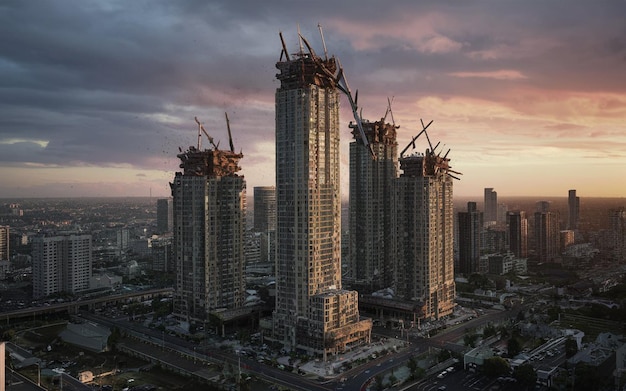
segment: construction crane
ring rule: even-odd
[[[329,70],[315,53],[308,41],[299,33],[300,42],[306,46],[311,58],[327,77],[335,81],[337,88],[347,96],[351,107],[354,118],[362,138],[363,143],[369,150],[372,158],[376,158],[375,152],[369,142],[363,128],[361,117],[358,112],[358,108],[356,104],[356,100],[352,95],[351,91],[340,62],[338,58],[336,59],[337,67],[337,72],[334,74]],[[321,31],[321,25],[320,27],[320,33]]]
[[[225,115],[228,133],[229,140],[229,144],[231,152],[234,153],[234,147],[231,132],[229,120],[227,113],[226,111],[225,114]]]
[[[413,150],[414,148],[415,150],[415,142],[421,135],[421,134],[425,133],[428,140],[429,146],[432,151],[432,145],[430,144],[430,140],[428,137],[426,129],[433,123],[433,119],[425,126],[424,127],[424,123],[421,118],[420,121],[422,125],[422,130],[415,136],[412,139],[406,147],[401,151],[400,156],[402,158],[404,154],[411,145]]]
[[[214,148],[216,150],[218,149],[218,145],[215,144],[213,139],[208,133],[205,129],[201,122],[199,121],[197,117],[193,117],[198,125],[198,147],[197,145],[198,150],[201,150],[201,131],[203,132],[211,144]]]

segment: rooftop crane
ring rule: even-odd
[[[352,110],[353,115],[362,138],[363,143],[369,150],[372,157],[376,158],[374,151],[368,140],[363,127],[361,118],[358,112],[358,108],[350,90],[349,86],[339,59],[336,59],[337,65],[337,69],[336,73],[333,73],[329,70],[315,53],[308,41],[299,33],[300,43],[304,43],[308,50],[311,58],[327,77],[335,81],[337,88],[347,96]]]
[[[215,144],[213,139],[207,132],[202,124],[198,119],[197,117],[193,117],[198,125],[198,150],[201,150],[201,131],[204,132],[204,133],[211,144],[216,150],[218,149],[218,145]]]
[[[234,153],[234,147],[231,132],[229,120],[227,113],[226,111],[225,114],[225,115],[228,133],[229,140],[229,144],[231,152]]]

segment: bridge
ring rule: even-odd
[[[29,307],[0,313],[0,322],[4,322],[8,323],[12,320],[16,319],[31,318],[35,319],[39,315],[67,312],[71,314],[76,314],[81,309],[92,310],[90,309],[111,305],[117,305],[118,303],[127,304],[135,302],[141,302],[152,299],[158,296],[172,297],[173,293],[173,288],[163,288],[138,291],[132,291],[99,297],[61,303],[57,303],[36,307]]]

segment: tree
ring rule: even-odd
[[[573,390],[578,391],[592,391],[604,389],[607,384],[607,378],[602,378],[599,373],[596,367],[591,366],[583,363],[578,363],[575,368],[575,378]]]
[[[445,349],[441,349],[437,357],[437,361],[440,362],[441,362],[445,361],[451,357],[451,352]]]
[[[514,336],[512,336],[508,341],[507,345],[508,353],[509,357],[513,357],[517,355],[521,352],[522,347],[520,342],[519,339]]]
[[[507,361],[501,357],[497,357],[492,357],[485,359],[483,367],[485,375],[492,377],[495,377],[510,374],[510,367],[508,361]]]
[[[473,333],[469,334],[465,334],[464,339],[464,344],[467,346],[474,348],[476,344],[477,338],[478,340],[478,335]]]
[[[489,325],[483,329],[483,337],[484,339],[488,338],[497,334],[497,331],[494,325]]]
[[[519,381],[520,385],[527,386],[531,386],[535,384],[537,379],[536,372],[534,368],[531,364],[526,363],[517,367],[514,371],[513,376]]]

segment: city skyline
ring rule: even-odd
[[[504,196],[566,196],[569,189],[576,189],[582,197],[626,197],[626,184],[617,180],[626,162],[626,138],[621,121],[626,113],[626,80],[623,76],[625,2],[595,4],[579,1],[565,3],[481,1],[458,5],[434,2],[359,5],[351,2],[305,4],[192,2],[170,3],[112,2],[98,3],[9,3],[0,14],[0,30],[6,38],[0,45],[0,157],[0,197],[170,196],[169,183],[178,167],[177,150],[195,144],[197,127],[193,119],[196,115],[216,140],[227,141],[224,111],[229,113],[236,151],[243,150],[242,171],[249,188],[274,185],[274,100],[278,34],[282,29],[289,52],[298,52],[297,25],[319,55],[325,51],[317,27],[321,23],[330,54],[340,58],[353,92],[359,89],[359,104],[365,118],[377,120],[385,114],[387,99],[391,97],[400,150],[421,130],[420,119],[435,121],[429,129],[430,136],[452,150],[454,168],[464,174],[455,185],[455,195],[478,198],[485,187],[492,187]],[[347,199],[351,109],[346,98],[341,99],[341,178],[343,199]],[[419,139],[417,151],[426,149],[425,140]]]

